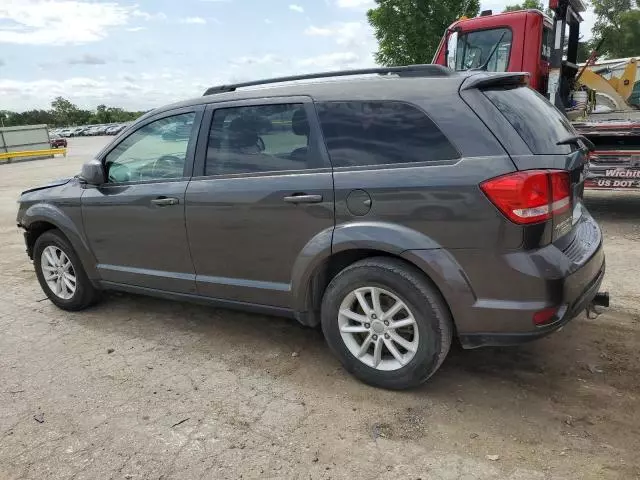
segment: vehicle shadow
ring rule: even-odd
[[[124,294],[109,294],[101,304],[82,314],[71,314],[73,320],[90,329],[104,330],[146,344],[170,346],[183,362],[199,364],[211,358],[224,358],[231,371],[241,367],[256,375],[271,375],[275,381],[282,377],[301,386],[314,387],[320,385],[339,394],[357,394],[365,386],[344,371],[327,347],[320,329],[306,328],[292,320]],[[411,395],[447,398],[475,388],[481,383],[483,389],[525,390],[536,396],[544,397],[577,388],[581,376],[601,381],[601,376],[588,372],[587,362],[603,363],[602,357],[611,359],[628,347],[624,343],[624,332],[602,333],[606,327],[600,324],[574,325],[577,319],[560,332],[532,343],[511,347],[491,347],[467,351],[454,344],[441,369],[422,387],[406,392]],[[625,366],[615,365],[617,373],[612,372],[607,380],[616,384],[619,375],[625,375],[637,353],[629,352]],[[635,371],[640,375],[640,367],[636,365]],[[607,348],[619,351],[607,353]]]

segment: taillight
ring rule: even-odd
[[[533,323],[536,325],[543,325],[551,322],[556,319],[556,315],[560,307],[550,307],[539,311],[535,312],[533,316]]]
[[[488,180],[480,184],[480,188],[494,205],[508,218],[516,224],[531,224],[549,220],[553,215],[565,212],[571,208],[571,187],[569,172],[560,170],[529,170],[512,173]]]

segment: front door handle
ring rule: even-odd
[[[320,203],[323,199],[322,195],[295,194],[290,196],[285,196],[283,200],[287,203],[292,203],[296,204],[301,203]]]
[[[160,197],[155,199],[151,200],[151,203],[157,206],[168,206],[175,205],[179,204],[179,199],[174,197]]]

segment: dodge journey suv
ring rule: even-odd
[[[582,203],[588,144],[547,100],[528,87],[526,74],[457,73],[436,65],[419,65],[291,77],[209,88],[204,96],[154,110],[127,128],[83,167],[81,175],[24,192],[19,200],[18,225],[24,229],[28,255],[33,259],[37,278],[48,298],[61,309],[80,310],[94,303],[102,290],[117,290],[292,317],[308,327],[320,326],[332,351],[348,371],[367,383],[388,388],[405,388],[425,382],[442,364],[454,338],[465,348],[511,344],[541,337],[559,328],[594,301],[605,271],[601,231]]]

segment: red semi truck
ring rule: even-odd
[[[530,76],[530,86],[546,96],[572,120],[575,128],[595,145],[585,186],[589,188],[614,189],[640,188],[640,111],[626,104],[620,109],[610,109],[606,112],[592,113],[587,105],[588,99],[593,99],[595,93],[579,83],[582,68],[577,65],[579,27],[585,7],[581,0],[551,0],[550,8],[554,13],[554,19],[537,10],[524,10],[493,15],[489,10],[474,18],[462,18],[447,29],[432,62],[459,70],[478,69],[501,72],[528,72]]]

